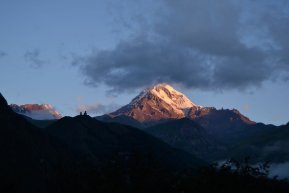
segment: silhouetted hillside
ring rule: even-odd
[[[174,147],[184,150],[200,157],[206,160],[210,160],[214,158],[214,154],[218,153],[219,154],[225,150],[225,146],[221,142],[217,141],[214,137],[208,134],[205,129],[193,120],[186,118],[175,120],[169,121],[146,128],[145,131],[162,140]]]
[[[15,113],[10,109],[6,101],[0,93],[0,153],[1,157],[0,162],[0,192],[33,192],[37,193],[42,192],[48,192],[55,187],[53,187],[53,178],[56,176],[62,176],[66,169],[73,167],[71,161],[72,156],[62,145],[39,129],[27,122],[22,116]]]
[[[176,149],[140,130],[129,126],[111,123],[104,123],[88,116],[65,117],[55,122],[48,127],[40,129],[32,125],[22,116],[15,113],[9,108],[5,99],[0,95],[0,192],[13,193],[91,193],[97,192],[104,193],[150,193],[154,192],[163,193],[178,193],[183,192],[192,193],[196,192],[201,193],[287,193],[289,189],[288,182],[274,179],[268,179],[265,170],[250,166],[246,163],[230,162],[219,169],[210,167],[201,160],[192,155]],[[198,124],[187,119],[183,120],[164,123],[164,129],[169,127],[170,135],[176,134],[177,138],[188,136],[201,144],[210,139],[202,137],[207,135]],[[189,128],[189,131],[184,132],[184,136],[177,129],[179,125],[184,129]],[[281,134],[285,137],[286,132],[282,130]]]
[[[46,128],[46,131],[60,140],[64,142],[70,147],[78,151],[84,157],[98,163],[109,160],[109,161],[122,159],[123,155],[129,159],[137,154],[144,157],[148,161],[154,160],[163,163],[160,165],[172,168],[185,168],[190,167],[195,168],[204,164],[204,162],[190,154],[175,149],[157,139],[138,129],[128,126],[112,123],[104,123],[88,116],[77,116],[75,117],[65,117]]]

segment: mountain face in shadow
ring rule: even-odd
[[[102,192],[107,193],[141,193],[162,192],[171,193],[188,192],[211,193],[228,192],[236,193],[240,192],[259,193],[269,192],[280,193],[288,193],[289,186],[286,181],[268,179],[261,171],[256,172],[252,166],[238,167],[237,171],[226,165],[220,169],[210,167],[201,160],[192,155],[176,149],[141,130],[129,126],[112,123],[106,123],[98,121],[88,116],[65,117],[41,129],[30,124],[24,117],[13,112],[7,104],[6,100],[0,95],[0,192],[11,193],[84,193]],[[185,146],[195,144],[208,145],[198,151],[205,151],[212,146],[209,142],[213,141],[200,125],[187,118],[161,124],[156,130],[152,127],[148,130],[154,135],[163,135],[162,129],[168,128],[168,143],[183,144],[182,138],[188,140]],[[281,129],[275,139],[280,139],[281,134],[286,138],[287,133]],[[180,124],[181,130],[176,129]],[[170,138],[173,134],[176,138]]]
[[[65,117],[54,123],[45,129],[47,133],[57,138],[63,142],[75,152],[81,160],[86,160],[91,165],[92,169],[81,170],[80,173],[84,173],[84,177],[89,179],[82,183],[87,184],[83,187],[92,187],[97,186],[91,190],[98,190],[101,192],[161,192],[167,189],[171,189],[169,185],[170,181],[174,178],[176,174],[186,169],[190,169],[196,172],[199,167],[208,166],[205,162],[189,153],[174,148],[154,137],[138,129],[129,126],[112,123],[105,123],[97,120],[86,115],[81,115],[74,117]]]
[[[192,117],[193,121],[194,120],[204,128],[208,133],[213,135],[220,140],[227,143],[233,142],[243,135],[243,134],[246,135],[248,128],[255,125],[256,123],[252,121],[240,113],[238,110],[234,109],[233,110],[225,109],[218,110],[214,108],[207,108],[202,111],[207,111],[201,115]]]
[[[46,131],[53,136],[66,143],[70,147],[77,151],[83,158],[90,160],[94,163],[99,163],[115,161],[116,162],[123,159],[133,159],[136,155],[139,156],[144,157],[148,165],[150,161],[156,161],[161,163],[168,168],[182,168],[191,167],[195,168],[203,164],[203,162],[197,158],[187,153],[175,149],[142,131],[132,127],[113,123],[105,123],[97,120],[86,115],[82,115],[71,118],[72,117],[65,117],[46,128]]]
[[[0,99],[0,152],[1,156],[0,167],[0,176],[1,180],[0,187],[1,192],[33,192],[37,193],[42,192],[93,192],[97,191],[104,192],[128,192],[131,188],[136,189],[157,189],[156,186],[167,182],[167,180],[171,179],[174,173],[186,168],[196,169],[197,167],[206,165],[203,161],[190,154],[175,149],[138,129],[117,124],[104,123],[96,120],[88,116],[78,116],[73,118],[67,117],[60,119],[45,129],[41,129],[32,125],[22,116],[17,114],[11,110],[6,101],[1,94]]]
[[[289,162],[289,152],[288,148],[289,142],[289,124],[279,126],[269,125],[259,123],[253,126],[252,130],[257,130],[260,132],[256,132],[248,137],[242,139],[234,146],[229,149],[229,154],[236,159],[240,159],[241,157],[248,156],[255,162],[261,162],[266,160],[272,163],[282,163]]]
[[[145,126],[145,124],[141,123],[133,118],[129,116],[124,115],[120,115],[115,117],[111,117],[110,115],[104,115],[95,117],[97,120],[104,122],[113,123],[117,123],[130,126],[138,128],[144,128]]]
[[[106,122],[113,122],[135,126],[152,135],[160,139],[176,148],[192,153],[204,159],[209,160],[227,159],[233,156],[240,157],[250,156],[260,158],[255,160],[263,161],[267,160],[272,161],[289,161],[285,148],[281,148],[281,143],[284,147],[288,145],[288,140],[281,136],[287,136],[286,131],[284,127],[277,127],[260,123],[256,123],[245,116],[235,109],[217,109],[213,107],[203,107],[192,102],[183,94],[166,84],[159,84],[144,90],[129,103],[116,111],[96,118]],[[269,140],[271,135],[274,140]],[[265,141],[270,142],[268,146]],[[188,124],[189,120],[193,122]]]
[[[211,135],[207,133],[205,129],[193,120],[187,118],[183,118],[183,119],[167,121],[167,122],[155,125],[151,127],[146,128],[145,131],[154,136],[177,148],[193,154],[205,160],[212,160],[216,157],[214,156],[216,153],[220,154],[227,149],[226,148],[225,145],[218,141]]]
[[[52,185],[54,176],[59,176],[62,171],[66,168],[71,167],[70,154],[56,141],[41,131],[36,127],[27,122],[22,116],[15,113],[11,110],[3,96],[0,93],[0,156],[1,154],[0,164],[1,192],[49,192]]]

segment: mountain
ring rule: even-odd
[[[177,91],[167,84],[158,84],[158,85],[148,88],[143,91],[128,104],[114,112],[113,112],[108,115],[112,117],[123,116],[128,116],[142,123],[149,122],[154,122],[159,121],[165,119],[177,119],[185,117],[190,110],[191,109],[198,109],[202,107],[196,105],[189,100],[185,95]]]
[[[284,181],[267,179],[262,170],[257,170],[249,165],[241,165],[238,171],[232,170],[230,165],[225,165],[219,170],[212,167],[197,169],[201,166],[208,166],[205,162],[188,153],[174,148],[141,130],[129,126],[112,123],[104,123],[86,115],[74,117],[66,117],[55,121],[49,126],[42,129],[30,124],[25,117],[14,112],[8,105],[5,99],[0,95],[0,192],[11,193],[40,193],[67,193],[88,193],[99,192],[112,193],[117,192],[122,193],[175,192],[198,192],[202,193],[213,192],[269,192],[288,192],[288,183]],[[158,129],[169,130],[168,140],[178,143],[181,137],[188,139],[187,144],[195,144],[208,145],[196,151],[206,151],[211,140],[209,134],[197,123],[187,118],[184,118],[160,124],[157,130],[149,129],[154,135],[162,134]],[[288,123],[274,139],[279,139],[283,137],[287,141],[288,133]],[[176,140],[170,138],[174,135],[176,136]]]
[[[200,110],[189,114],[189,118],[196,121],[199,124],[206,129],[209,134],[213,135],[221,141],[229,143],[234,142],[240,138],[245,136],[249,133],[254,132],[256,127],[250,131],[251,126],[256,125],[256,123],[240,113],[237,109],[218,109],[210,107],[205,107]]]
[[[104,122],[113,123],[117,123],[134,127],[139,128],[143,128],[145,124],[143,123],[138,122],[138,121],[133,118],[129,116],[123,115],[116,116],[114,117],[109,116],[111,115],[106,114],[105,115],[94,117],[98,120]]]
[[[75,151],[79,157],[92,163],[93,169],[88,170],[88,174],[96,174],[100,181],[95,180],[95,175],[84,183],[90,182],[88,186],[95,185],[97,192],[169,192],[163,189],[171,189],[171,182],[174,182],[174,176],[182,171],[189,169],[196,172],[199,167],[208,165],[205,162],[191,154],[185,152],[174,148],[154,137],[136,128],[124,125],[113,123],[107,123],[99,121],[86,115],[81,115],[74,117],[64,117],[46,128],[46,132],[57,138]],[[88,178],[85,175],[84,179]]]
[[[158,84],[144,90],[128,104],[122,107],[116,111],[96,118],[96,119],[107,122],[112,122],[135,126],[173,146],[174,147],[196,155],[204,159],[209,160],[220,158],[221,159],[228,157],[227,150],[231,147],[248,138],[262,132],[262,128],[253,126],[257,124],[245,116],[235,109],[217,109],[213,107],[206,107],[198,105],[192,102],[183,94],[176,90],[171,86],[167,84]]]
[[[122,107],[116,111],[96,118],[108,122],[116,122],[136,126],[140,128],[149,126],[171,120],[186,118],[192,119],[205,129],[209,134],[219,136],[217,137],[223,138],[225,132],[229,135],[238,132],[249,125],[254,125],[256,123],[240,113],[237,109],[217,109],[213,107],[204,107],[191,102],[186,96],[167,84],[158,84],[144,90],[128,104]]]
[[[114,112],[107,114],[111,119],[121,116],[126,117],[130,117],[141,123],[145,124],[151,122],[159,123],[159,121],[173,119],[178,119],[186,117],[195,120],[200,120],[201,125],[205,126],[209,124],[202,118],[206,117],[206,121],[207,120],[213,121],[223,119],[228,119],[229,122],[233,122],[239,120],[247,124],[252,124],[256,123],[243,115],[235,109],[231,110],[218,110],[213,107],[204,107],[196,104],[192,102],[183,94],[176,90],[171,86],[167,84],[162,83],[148,88],[144,90],[137,96],[128,104],[122,107]]]
[[[49,104],[28,104],[20,105],[12,104],[10,105],[9,105],[12,110],[19,114],[24,115],[33,119],[38,120],[48,120],[55,119],[59,119],[63,116],[58,112],[57,112],[53,106]]]
[[[58,192],[125,192],[150,192],[159,188],[168,187],[168,183],[178,171],[191,168],[195,170],[201,166],[206,166],[205,162],[188,153],[178,150],[140,130],[132,127],[118,124],[101,122],[88,116],[66,117],[56,121],[46,128],[41,129],[29,123],[25,117],[14,112],[8,105],[5,99],[0,94],[0,192],[12,193],[15,192],[47,193]]]
[[[0,93],[0,192],[13,193],[15,192],[24,193],[28,192],[33,193],[71,192],[69,193],[92,192],[141,192],[150,192],[167,187],[169,182],[177,171],[192,168],[196,170],[197,167],[207,165],[203,161],[190,154],[184,152],[173,148],[157,139],[135,128],[118,124],[104,123],[88,116],[66,117],[56,121],[46,128],[41,129],[29,123],[25,117],[14,112],[8,105],[4,98]]]
[[[49,192],[55,190],[53,189],[54,179],[56,179],[65,173],[66,169],[70,168],[73,164],[71,160],[72,156],[66,148],[67,147],[61,145],[58,141],[44,133],[38,128],[32,125],[22,116],[11,110],[3,96],[0,93],[0,153],[1,157],[0,162],[0,192],[36,192],[34,193],[43,192]],[[64,184],[60,182],[59,186],[64,186]]]
[[[241,157],[248,156],[250,157],[252,161],[256,162],[260,162],[265,160],[274,163],[284,163],[289,161],[289,152],[288,148],[289,142],[289,123],[279,126],[267,125],[259,123],[251,127],[255,130],[259,129],[260,132],[253,133],[248,137],[242,139],[244,140],[239,141],[237,145],[234,146],[229,149],[229,154],[236,159],[240,159]]]
[[[204,162],[190,154],[175,149],[163,142],[139,129],[124,125],[113,123],[107,123],[99,121],[87,115],[80,115],[75,117],[65,117],[54,123],[46,128],[46,131],[53,136],[64,142],[70,147],[76,150],[81,156],[94,162],[95,163],[109,163],[113,161],[122,160],[124,155],[128,160],[136,158],[134,156],[142,157],[144,164],[151,164],[150,161],[155,161],[160,163],[168,168],[177,168],[196,167],[204,164]]]
[[[179,149],[181,149],[191,153],[205,160],[212,160],[217,152],[219,154],[227,149],[225,147],[221,142],[217,141],[214,137],[207,133],[204,128],[194,121],[188,118],[183,118],[181,119],[168,121],[164,123],[158,124],[151,127],[146,128],[145,131],[154,136]]]

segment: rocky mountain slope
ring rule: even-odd
[[[217,109],[213,107],[206,107],[198,105],[190,101],[186,96],[167,84],[159,84],[144,90],[127,105],[122,107],[116,111],[96,118],[108,122],[113,122],[130,125],[140,128],[152,135],[175,147],[197,155],[204,159],[211,160],[215,158],[223,158],[227,156],[227,150],[232,146],[237,145],[238,142],[262,132],[262,128],[255,126],[257,124],[245,116],[235,109]]]
[[[154,137],[138,129],[128,126],[112,123],[105,123],[97,120],[87,115],[81,115],[74,117],[65,117],[54,123],[46,128],[47,133],[48,133],[62,141],[70,147],[76,150],[81,155],[87,159],[91,160],[95,163],[107,162],[116,161],[120,159],[124,159],[123,156],[127,159],[133,159],[136,155],[147,159],[149,156],[151,160],[155,160],[170,168],[196,167],[197,166],[202,165],[202,161],[190,154],[180,151],[178,151]]]
[[[205,126],[208,124],[203,118],[206,117],[211,121],[220,120],[226,118],[228,122],[241,121],[247,124],[253,124],[255,123],[235,109],[231,110],[218,110],[213,107],[204,107],[196,104],[192,102],[183,94],[176,90],[168,84],[158,84],[144,90],[137,96],[128,104],[122,107],[116,111],[106,115],[112,118],[121,116],[125,116],[130,117],[141,123],[158,122],[162,120],[171,119],[180,119],[185,117],[189,118],[193,120],[201,120],[200,123]]]
[[[111,117],[115,117],[123,115],[131,117],[138,121],[143,123],[148,122],[152,122],[159,121],[163,119],[177,119],[182,118],[187,116],[188,112],[192,109],[196,110],[202,107],[196,105],[189,100],[185,95],[177,91],[167,84],[158,84],[158,85],[148,88],[143,91],[128,104],[116,111],[109,114]]]
[[[191,153],[205,160],[213,160],[217,154],[224,154],[226,150],[225,145],[215,139],[214,137],[207,133],[205,129],[193,120],[186,118],[181,118],[183,119],[173,120],[169,121],[146,128],[145,131],[154,136],[165,141],[167,143],[179,149],[181,149]]]

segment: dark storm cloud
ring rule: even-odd
[[[25,60],[31,65],[31,67],[35,68],[39,68],[43,66],[46,62],[40,58],[40,51],[37,49],[32,50],[26,51],[26,53],[24,55]]]
[[[86,83],[96,86],[103,83],[111,87],[113,91],[123,91],[138,88],[159,82],[178,83],[190,88],[209,89],[244,89],[261,85],[264,81],[288,76],[289,68],[289,12],[288,1],[258,0],[254,1],[250,0],[241,1],[227,0],[218,1],[206,0],[182,0],[178,1],[172,0],[163,0],[162,10],[158,10],[153,21],[149,31],[142,32],[138,31],[133,37],[119,43],[114,49],[97,52],[77,61],[86,78]]]

